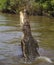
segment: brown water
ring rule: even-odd
[[[20,24],[19,26],[20,21],[19,20],[19,16],[17,15],[5,14],[1,14],[0,12],[0,65],[29,65],[29,64],[26,63],[26,64],[20,62],[19,56],[20,58],[22,54],[20,44],[22,33],[20,29]],[[39,50],[40,55],[49,57],[54,63],[54,18],[51,18],[43,16],[30,16],[30,20],[33,37],[39,42],[40,49]],[[35,61],[34,63],[30,64],[31,65],[54,65],[54,64],[47,63],[45,62]]]

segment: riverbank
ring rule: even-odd
[[[27,1],[23,0],[0,0],[0,11],[3,13],[14,14],[18,14],[20,10],[23,10],[24,8],[28,9],[28,14],[30,15],[34,15],[34,16],[38,15],[41,16],[45,15],[46,16],[50,16],[54,17],[54,0],[40,0],[42,1],[38,0],[33,0],[35,1],[31,0],[32,1],[26,0]]]
[[[28,11],[28,15],[31,16],[45,16],[50,17],[54,17],[54,12],[45,12],[43,11],[42,13],[38,12],[40,13],[35,12],[33,13],[29,13]],[[16,11],[6,10],[2,10],[4,11],[0,11],[1,13],[12,14],[20,14],[15,12]]]

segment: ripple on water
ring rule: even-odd
[[[15,56],[21,56],[22,54],[21,46],[18,46],[14,44],[10,44],[0,43],[0,60],[4,59]]]
[[[15,30],[16,28],[17,27],[9,26],[0,26],[0,31],[3,32],[1,31],[11,30]]]

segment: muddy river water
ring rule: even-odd
[[[22,54],[20,44],[21,38],[23,33],[22,32],[20,28],[20,27],[19,23],[20,25],[19,16],[18,15],[4,14],[0,13],[0,65],[29,65],[29,64],[26,63],[26,64],[18,62],[20,61],[19,58],[19,56],[20,58]],[[40,47],[39,51],[40,55],[49,57],[54,63],[54,18],[52,18],[44,16],[31,16],[29,17],[30,21],[31,27],[33,37],[39,42],[39,47]],[[54,65],[54,64],[47,63],[45,62],[35,61],[34,63],[30,64],[31,65]]]

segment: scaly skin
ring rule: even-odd
[[[35,58],[39,56],[40,56],[38,52],[37,48],[39,48],[38,43],[32,36],[31,31],[31,29],[28,16],[26,13],[25,9],[23,12],[21,10],[20,15],[20,21],[22,29],[23,35],[23,39],[22,37],[21,43],[23,55],[26,61],[31,60],[29,61],[34,61]]]

